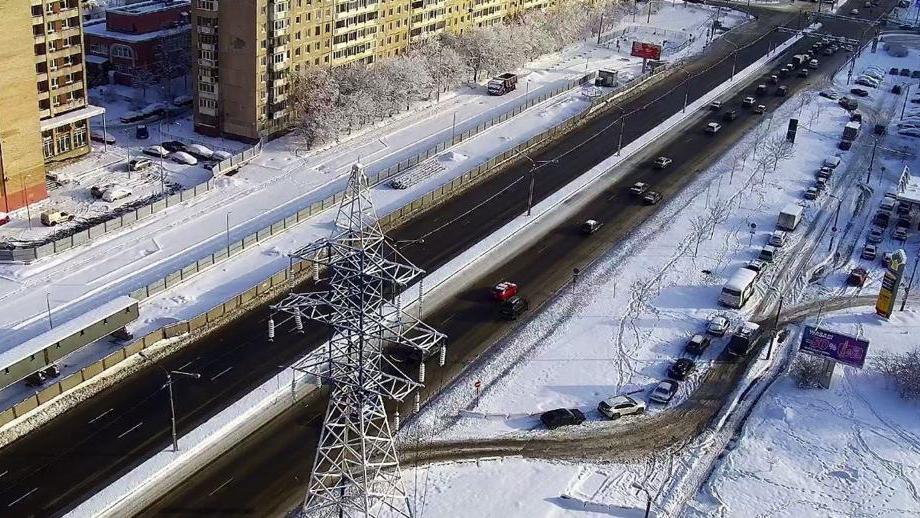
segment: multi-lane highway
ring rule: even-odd
[[[15,516],[43,516],[60,514],[169,443],[169,408],[162,369],[154,365],[59,417],[44,427],[0,450],[0,505]],[[577,220],[552,230],[535,250],[472,281],[469,290],[430,313],[427,320],[450,336],[448,366],[442,370],[429,369],[427,396],[513,327],[496,319],[493,306],[484,303],[482,294],[491,283],[504,277],[520,280],[532,302],[543,302],[569,279],[572,266],[584,266],[655,212],[623,195],[621,184],[599,194],[584,214],[608,223],[588,241],[576,233]],[[734,66],[740,70],[789,36],[770,30],[781,23],[796,27],[797,13],[759,11],[759,20],[728,35],[732,43],[717,41],[703,57],[657,84],[622,101],[608,113],[566,136],[560,142],[533,156],[535,160],[559,160],[536,173],[535,200],[542,199],[613,153],[622,127],[624,144],[632,141],[681,108],[686,93],[692,101],[726,79]],[[204,513],[264,515],[287,509],[300,497],[324,405],[318,398],[280,417],[160,502],[152,512],[200,514]],[[232,323],[163,361],[163,367],[201,373],[200,380],[180,380],[175,387],[180,432],[191,429],[270,377],[325,338],[322,329],[311,328],[305,337],[280,332],[273,343],[265,342],[265,311],[257,311]],[[424,268],[432,270],[523,211],[527,196],[526,189],[506,189],[528,173],[529,164],[516,165],[433,211],[398,228],[395,238],[409,241],[425,235],[425,242],[405,246],[402,251]],[[694,172],[726,148],[760,117],[744,112],[715,137],[704,136],[698,127],[671,140],[667,154],[676,160],[669,170],[653,174],[644,163],[631,169],[622,184],[645,179],[668,197],[694,179]],[[853,37],[860,28],[843,20],[826,23],[826,29]],[[467,212],[500,191],[497,201]],[[789,79],[790,87],[800,87],[802,79]],[[631,113],[621,127],[618,121],[622,113]],[[766,103],[771,107],[781,100],[773,97]],[[839,55],[833,59],[838,65],[845,56]]]

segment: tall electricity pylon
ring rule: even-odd
[[[401,401],[424,382],[424,366],[420,370],[420,381],[413,380],[383,354],[384,347],[406,349],[418,357],[426,358],[440,348],[443,364],[445,336],[402,310],[399,301],[399,291],[424,273],[388,243],[379,225],[362,165],[353,166],[344,197],[339,206],[333,234],[297,251],[292,256],[313,263],[316,282],[323,276],[328,280],[328,290],[323,292],[293,293],[272,307],[273,316],[269,323],[271,337],[274,327],[274,314],[281,314],[284,322],[293,321],[296,330],[302,331],[304,318],[328,325],[334,331],[327,345],[293,368],[316,377],[331,392],[303,509],[309,517],[365,517],[414,516],[404,487],[393,436],[384,405],[386,400]]]

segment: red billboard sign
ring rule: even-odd
[[[661,56],[662,48],[661,46],[656,44],[633,41],[632,44],[631,55],[635,57],[645,58],[646,59],[659,60]]]

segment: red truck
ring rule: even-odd
[[[517,295],[518,291],[518,285],[512,282],[504,281],[497,284],[492,290],[492,298],[500,302],[503,302]]]

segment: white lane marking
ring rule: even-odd
[[[36,487],[31,490],[22,496],[8,504],[8,508],[12,507],[21,501],[28,497],[36,491],[39,489]]]
[[[89,421],[88,420],[88,424],[91,424],[105,416],[113,411],[112,407],[106,411]]]
[[[234,477],[231,477],[228,479],[219,486],[209,493],[208,496],[212,496],[217,492],[232,482],[233,478]]]
[[[230,371],[233,367],[231,366],[222,371],[211,378],[209,379],[212,381],[216,380],[217,378]]]
[[[118,436],[119,439],[123,437],[129,433],[135,430],[141,426],[142,426],[143,422],[139,422],[138,424],[127,430]]]

